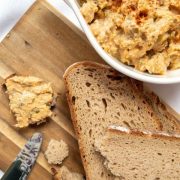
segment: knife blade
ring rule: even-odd
[[[1,179],[2,180],[25,180],[30,172],[36,160],[39,153],[42,142],[42,134],[40,133],[35,133],[28,141],[25,145],[24,147],[19,153],[14,161],[5,173]]]

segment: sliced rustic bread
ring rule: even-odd
[[[114,175],[121,177],[121,179],[125,179],[130,180],[134,179],[141,180],[179,180],[180,174],[180,136],[174,135],[170,136],[169,134],[161,133],[151,133],[147,131],[141,131],[128,130],[127,128],[115,126],[111,126],[102,137],[98,138],[96,142],[95,141],[95,146],[105,159],[104,164]]]
[[[143,95],[148,103],[153,109],[156,113],[158,117],[161,122],[162,126],[162,130],[169,133],[174,134],[172,133],[179,134],[180,132],[180,123],[174,115],[169,112],[168,111],[166,107],[161,101],[157,95],[156,95],[145,87],[143,86],[142,82],[137,81],[133,80],[132,79],[133,86],[134,84],[136,89],[144,93],[143,94]]]
[[[54,180],[84,180],[84,179],[83,175],[75,172],[71,172],[66,166],[62,166],[55,174],[53,177]]]
[[[95,139],[99,137],[109,125],[114,124],[135,129],[143,130],[145,129],[154,131],[157,130],[161,130],[159,121],[152,109],[138,91],[133,86],[129,78],[118,73],[108,66],[90,62],[80,62],[82,63],[77,63],[68,68],[64,75],[64,79],[67,92],[67,97],[75,130],[78,137],[79,145],[82,159],[86,173],[87,179],[93,180],[106,179],[114,179],[114,176],[104,168],[102,157],[94,151],[94,146]]]

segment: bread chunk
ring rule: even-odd
[[[69,155],[69,149],[67,144],[62,140],[58,141],[53,139],[51,139],[48,145],[47,149],[45,153],[45,156],[48,161],[49,164],[61,164],[64,159]]]
[[[66,166],[62,166],[60,169],[55,175],[53,179],[56,180],[84,180],[84,179],[83,175],[75,172],[71,172]]]

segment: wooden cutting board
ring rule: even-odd
[[[30,136],[35,132],[42,132],[44,139],[40,155],[29,177],[30,180],[48,180],[52,179],[51,171],[51,167],[47,162],[43,154],[51,138],[57,139],[62,139],[69,145],[70,151],[70,155],[63,163],[73,171],[84,173],[80,158],[77,141],[76,138],[71,121],[70,115],[66,100],[63,79],[63,74],[68,66],[75,62],[83,60],[91,60],[103,62],[85,38],[84,34],[73,25],[57,11],[50,6],[46,1],[37,1],[7,36],[0,45],[0,75],[5,75],[9,73],[9,69],[12,71],[22,75],[31,75],[39,77],[53,83],[54,88],[58,95],[56,108],[54,110],[54,116],[45,123],[39,126],[32,126],[26,129],[18,130],[14,127],[15,121],[13,114],[11,114],[8,103],[8,99],[2,86],[0,90],[0,169],[6,170]],[[4,79],[0,79],[1,84]],[[4,67],[4,63],[8,68]]]
[[[35,166],[32,171],[29,177],[30,180],[41,179],[47,180],[52,179],[51,170],[51,166],[49,166],[43,154],[51,138],[57,139],[62,139],[69,145],[70,151],[70,155],[63,163],[73,171],[84,173],[80,158],[77,141],[76,138],[71,121],[70,115],[66,100],[63,79],[63,73],[68,66],[77,61],[86,60],[90,60],[99,61],[101,59],[87,41],[83,33],[70,23],[60,14],[45,1],[37,1],[7,36],[0,45],[0,74],[8,74],[8,70],[2,66],[2,62],[10,68],[10,69],[18,74],[25,75],[31,75],[39,77],[53,83],[54,88],[58,95],[56,108],[54,110],[54,116],[45,123],[38,126],[32,126],[26,129],[18,130],[14,127],[15,119],[9,108],[7,95],[5,93],[5,89],[1,86],[0,95],[0,169],[6,170],[30,136],[35,132],[42,132],[44,139],[40,155]]]

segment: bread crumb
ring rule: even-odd
[[[60,169],[55,175],[53,179],[56,180],[84,180],[83,175],[75,172],[71,172],[66,166],[62,166]]]
[[[45,156],[48,161],[49,164],[61,164],[64,159],[69,155],[69,149],[67,144],[62,140],[58,141],[53,139],[51,139],[48,145],[47,149],[45,153]]]

